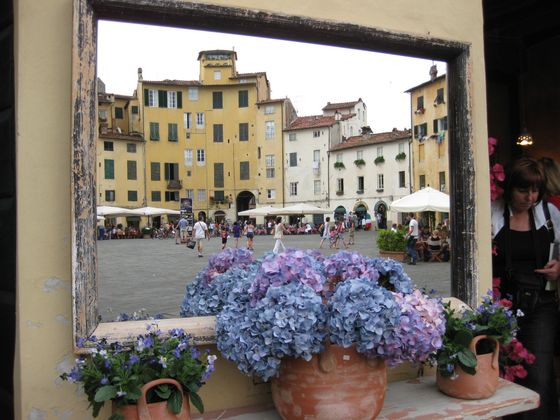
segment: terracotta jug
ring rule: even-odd
[[[436,381],[438,388],[444,393],[450,396],[463,399],[482,399],[487,398],[493,395],[498,387],[499,369],[499,363],[498,359],[499,353],[499,343],[493,338],[483,335],[474,337],[470,344],[470,350],[476,355],[477,361],[476,372],[474,376],[466,373],[458,366],[455,367],[457,377],[453,379],[441,376],[437,371]],[[494,351],[490,353],[478,355],[476,352],[476,344],[482,339],[494,342]]]
[[[316,355],[308,362],[303,359],[288,358],[282,361],[279,377],[272,380],[272,394],[274,403],[278,412],[283,419],[323,419],[344,420],[358,419],[363,420],[376,418],[383,406],[387,381],[386,363],[380,359],[369,359],[357,352],[354,347],[348,348],[328,344],[323,353]]]
[[[152,388],[161,384],[169,384],[173,385],[182,391],[182,387],[175,379],[165,378],[152,381],[145,384],[141,389],[141,396],[138,401],[137,405],[130,405],[122,407],[118,410],[123,415],[125,420],[190,420],[190,409],[188,399],[183,393],[182,398],[183,400],[181,410],[178,414],[174,414],[169,411],[167,407],[167,401],[152,403],[147,403],[146,396],[148,391]],[[114,407],[113,412],[116,411]]]

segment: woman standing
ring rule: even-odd
[[[244,232],[247,238],[247,249],[252,250],[253,250],[254,230],[255,229],[253,224],[251,220],[249,219],[246,224]]]
[[[282,222],[282,218],[277,216],[276,220],[274,230],[275,245],[273,251],[274,254],[278,254],[280,252],[284,252],[286,248],[285,247],[282,241],[283,236],[286,231],[286,229]]]
[[[330,217],[326,217],[326,219],[323,226],[323,231],[320,242],[319,249],[322,249],[323,245],[323,244],[326,240],[330,242]]]
[[[525,315],[519,318],[519,331],[517,337],[526,348],[536,356],[535,364],[526,366],[528,375],[517,382],[541,394],[541,404],[538,409],[520,414],[514,418],[548,419],[558,417],[558,403],[553,366],[553,354],[557,321],[557,281],[560,276],[560,262],[556,259],[550,259],[551,240],[560,241],[560,212],[552,204],[546,204],[546,209],[541,200],[545,190],[545,176],[537,161],[527,158],[521,158],[510,165],[506,170],[503,201],[493,203],[492,212],[492,235],[495,252],[493,254],[493,275],[500,278],[500,293],[505,297],[511,296],[515,309],[521,309]],[[548,218],[554,226],[549,229],[547,225]]]

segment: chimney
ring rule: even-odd
[[[429,72],[431,81],[434,81],[436,79],[437,75],[437,67],[434,63],[434,65],[432,65]]]
[[[143,74],[142,69],[140,66],[138,69],[138,81],[142,81],[143,79]]]

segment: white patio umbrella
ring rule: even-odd
[[[239,216],[248,216],[252,217],[259,216],[264,216],[280,214],[277,212],[282,209],[276,207],[270,206],[264,206],[262,207],[256,208],[243,211],[239,212],[238,213]]]
[[[175,210],[163,208],[152,207],[148,206],[149,207],[144,207],[133,210],[138,213],[137,214],[145,216],[151,216],[170,215],[168,214],[175,215],[179,215],[180,211],[179,210]]]
[[[398,212],[421,212],[426,211],[449,212],[450,206],[450,199],[449,195],[429,187],[422,188],[423,189],[394,201],[390,205],[390,210]]]
[[[334,213],[332,209],[318,207],[316,206],[304,203],[300,203],[289,206],[283,208],[278,210],[277,214],[286,215],[298,215],[319,214],[329,214]]]
[[[109,206],[97,206],[96,211],[97,216],[105,216],[103,217],[110,216],[116,217],[125,216],[137,216],[142,214],[134,210],[119,207]]]

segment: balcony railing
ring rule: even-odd
[[[180,180],[168,180],[167,189],[170,190],[175,190],[182,189],[182,181]]]

